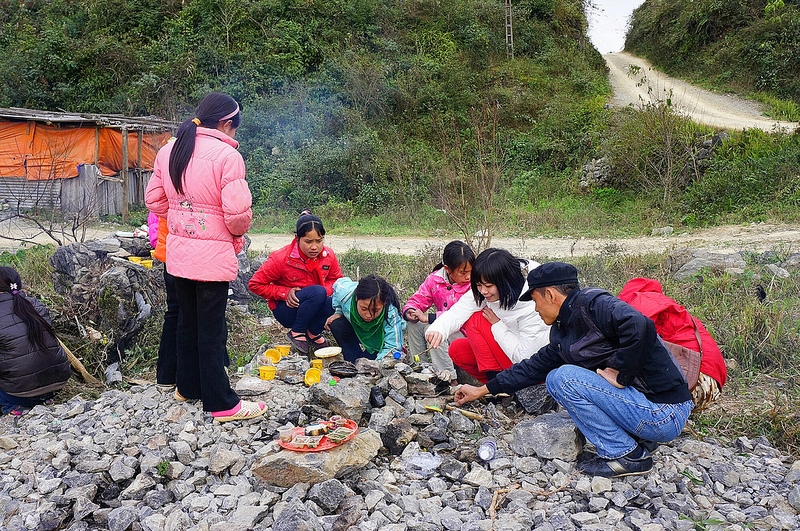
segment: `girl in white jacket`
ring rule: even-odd
[[[549,328],[536,313],[534,302],[517,300],[527,284],[521,266],[521,261],[506,250],[490,248],[479,254],[474,263],[471,278],[472,297],[465,295],[449,310],[440,316],[428,329],[425,336],[432,348],[437,348],[442,340],[460,329],[467,337],[451,342],[448,353],[454,364],[483,383],[493,378],[495,374],[532,355],[549,342]],[[539,267],[537,262],[528,262],[529,267]]]

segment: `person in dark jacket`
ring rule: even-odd
[[[9,413],[16,409],[31,407],[43,403],[65,386],[71,374],[71,366],[66,353],[60,345],[53,330],[47,308],[36,299],[22,293],[22,281],[17,271],[10,267],[0,265],[0,407],[3,413]]]
[[[528,274],[528,290],[521,295],[520,300],[533,300],[543,321],[551,327],[549,343],[534,355],[511,366],[481,387],[463,385],[456,393],[456,401],[459,405],[490,393],[511,393],[543,381],[552,397],[566,409],[581,432],[597,449],[597,457],[579,463],[578,468],[587,474],[609,477],[643,474],[652,469],[653,463],[650,453],[659,443],[671,441],[680,434],[693,408],[692,398],[682,371],[657,335],[653,321],[606,291],[596,288],[579,288],[576,267],[562,262],[544,263]]]

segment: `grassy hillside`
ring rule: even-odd
[[[182,0],[128,2],[120,0],[0,0],[0,106],[188,118],[196,102],[210,90],[227,91],[243,103],[243,122],[238,132],[257,211],[256,230],[289,231],[300,209],[311,207],[328,222],[330,231],[393,234],[450,233],[483,247],[492,234],[547,235],[647,234],[654,227],[762,220],[791,221],[798,216],[797,158],[800,154],[800,136],[733,134],[732,143],[701,170],[695,160],[703,142],[715,132],[675,116],[664,101],[615,112],[605,107],[610,91],[603,59],[587,40],[583,0],[520,0],[514,2],[514,57],[506,55],[504,3],[500,0]],[[606,182],[582,188],[580,168],[588,160],[603,157],[612,162],[612,174]],[[795,5],[778,7],[773,17],[795,21]],[[703,27],[719,27],[716,17],[726,13],[716,9]],[[787,44],[795,34],[783,32]]]

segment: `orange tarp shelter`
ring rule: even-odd
[[[156,153],[170,139],[173,123],[162,120],[128,119],[112,116],[93,115],[89,117],[29,110],[27,115],[19,109],[0,109],[0,177],[23,177],[29,180],[61,179],[77,177],[80,164],[96,164],[104,176],[112,176],[123,170],[123,131],[127,133],[128,153],[128,169],[151,171]],[[15,116],[11,117],[2,111],[11,111]]]

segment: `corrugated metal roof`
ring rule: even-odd
[[[10,120],[42,122],[48,124],[83,124],[113,128],[120,128],[125,127],[131,130],[145,130],[156,131],[173,130],[177,128],[179,123],[152,116],[142,117],[128,117],[121,115],[108,114],[76,113],[58,112],[18,108],[0,108],[0,118],[5,118]]]

